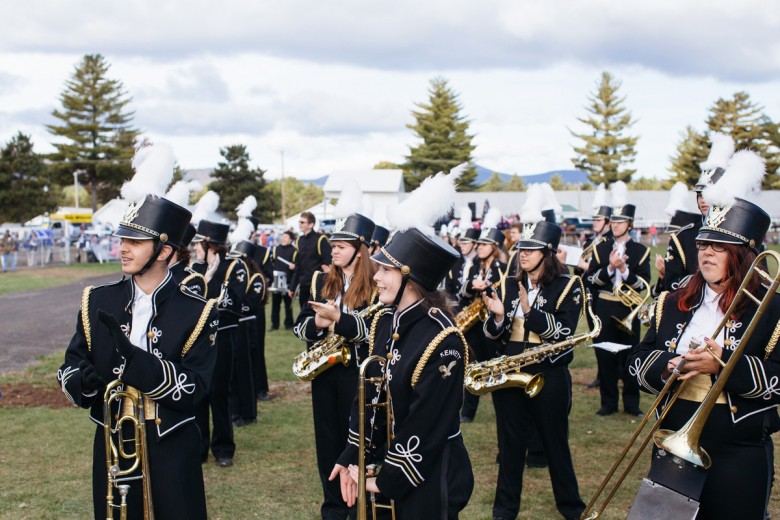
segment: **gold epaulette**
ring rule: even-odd
[[[316,295],[317,287],[317,280],[320,273],[321,275],[321,271],[315,271],[312,276],[311,285],[311,297],[312,301],[316,301],[317,299],[317,293]]]
[[[197,272],[193,272],[182,280],[179,285],[186,286],[191,280],[199,278],[202,279],[204,290],[204,292],[202,296],[205,300],[207,297],[208,285],[203,275]]]
[[[463,334],[459,328],[453,326],[442,330],[431,342],[421,356],[414,370],[411,381],[411,387],[414,389],[429,359],[443,340],[451,334],[456,333],[460,338],[464,347],[464,366],[467,366],[469,362],[468,353],[468,344]]]
[[[637,264],[639,265],[643,264],[648,258],[649,256],[651,251],[650,248],[646,248],[646,250],[639,263]]]
[[[669,294],[669,291],[663,291],[658,297],[657,302],[655,308],[655,318],[656,332],[660,331],[659,330],[666,296]]]
[[[765,349],[765,353],[764,360],[767,360],[772,353],[775,348],[780,337],[780,322],[778,322],[775,327],[773,332]]]
[[[82,323],[87,343],[88,351],[91,351],[91,326],[89,316],[89,298],[94,286],[88,286],[84,288],[82,295],[81,310]]]
[[[266,289],[266,284],[264,275],[261,273],[256,273],[249,279],[249,283],[248,284],[250,288],[254,284],[254,280],[259,277],[261,279],[263,288],[262,290],[260,299],[262,300],[265,299]]]
[[[555,311],[557,312],[568,294],[573,286],[579,279],[579,277],[571,275],[569,281],[565,287],[556,303]]]
[[[687,268],[687,263],[685,254],[682,247],[676,234],[672,234],[671,239],[674,243],[675,244],[684,268]]]
[[[197,339],[200,335],[207,322],[212,309],[214,308],[217,303],[217,299],[208,299],[195,328],[182,349],[181,357],[184,357],[192,347]],[[210,338],[212,347],[214,344],[214,340]]]
[[[386,309],[381,309],[375,313],[370,328],[368,345],[369,351],[369,356],[372,355],[374,345],[375,341],[375,336],[378,323],[380,316],[387,313],[393,310],[390,308],[384,308]]]

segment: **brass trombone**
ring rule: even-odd
[[[367,502],[366,479],[376,476],[375,465],[366,465],[366,420],[365,413],[367,408],[378,409],[384,409],[386,417],[386,440],[388,447],[393,438],[392,427],[393,418],[392,403],[386,371],[387,359],[381,356],[373,355],[365,359],[361,364],[359,368],[358,395],[359,417],[359,445],[357,515],[358,520],[367,520]],[[377,509],[386,509],[390,511],[392,520],[396,519],[395,503],[391,499],[389,504],[382,504],[377,502],[373,492],[370,497],[373,520],[377,520]],[[366,403],[366,386],[369,385],[379,385],[380,391],[385,390],[385,399],[377,403]],[[378,363],[381,367],[381,375],[373,377],[366,377],[367,368],[373,363]]]
[[[107,385],[104,395],[104,429],[107,471],[107,519],[113,519],[115,510],[119,510],[120,520],[127,520],[127,497],[130,487],[129,483],[140,480],[142,488],[144,520],[153,520],[154,516],[148,454],[146,441],[145,410],[144,396],[136,389],[125,385],[121,380],[117,379]],[[112,404],[115,400],[119,403],[119,411],[115,418],[112,412]],[[118,491],[121,498],[120,504],[114,504],[114,487]],[[125,424],[129,425],[129,432],[124,428]],[[132,451],[127,450],[128,445],[133,446]]]
[[[614,289],[614,294],[620,301],[623,305],[633,309],[625,318],[621,319],[615,316],[610,316],[614,323],[623,333],[634,336],[632,329],[634,319],[642,312],[645,305],[650,296],[650,286],[647,281],[637,275],[637,279],[644,285],[645,291],[644,298],[640,293],[625,282]]]
[[[652,438],[658,448],[705,470],[711,463],[710,457],[700,445],[699,440],[707,420],[766,308],[780,285],[780,253],[772,251],[764,251],[754,260],[728,309],[724,312],[724,317],[710,337],[717,338],[742,298],[747,297],[758,306],[739,343],[723,367],[718,378],[707,393],[700,406],[683,427],[676,432],[659,429],[667,414],[690,380],[684,380],[670,397],[657,419],[600,507],[594,510],[595,504],[634,444],[652,415],[672,388],[681,373],[685,360],[680,361],[618,458],[613,465],[581,516],[585,520],[593,520],[599,518],[621,485],[646,446]],[[754,276],[760,276],[765,283],[766,294],[760,299],[750,292],[747,288]],[[763,267],[770,256],[776,263],[777,272],[772,276]],[[693,340],[690,349],[698,348],[701,344]]]

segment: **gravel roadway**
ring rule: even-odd
[[[23,370],[34,362],[37,356],[50,354],[66,347],[75,330],[77,313],[79,309],[83,288],[89,285],[100,285],[116,280],[121,274],[113,273],[98,277],[81,280],[68,285],[21,293],[16,293],[0,296],[0,330],[2,334],[0,345],[0,374]]]

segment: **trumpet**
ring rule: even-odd
[[[635,318],[640,314],[640,319],[646,319],[649,323],[650,307],[645,305],[650,297],[650,287],[647,281],[637,275],[637,279],[642,282],[645,288],[645,293],[644,297],[636,290],[624,282],[614,289],[614,295],[620,300],[623,305],[632,309],[630,313],[623,319],[611,315],[611,318],[616,326],[624,333],[633,337],[632,325]]]
[[[607,240],[607,237],[602,236],[596,239],[589,245],[583,249],[580,258],[583,261],[589,261],[596,247]]]
[[[694,475],[690,467],[705,470],[712,464],[710,458],[699,442],[703,429],[729,378],[740,358],[761,317],[780,285],[780,254],[773,251],[764,251],[754,260],[728,309],[710,337],[716,339],[743,298],[747,297],[755,303],[758,307],[743,336],[699,406],[682,428],[676,432],[659,429],[669,411],[690,381],[690,379],[683,381],[674,393],[670,393],[684,367],[685,359],[680,361],[606,476],[580,517],[585,520],[594,520],[600,517],[626,478],[646,446],[652,439],[659,450],[659,457],[653,460],[653,464],[670,464],[674,469],[679,483]],[[597,508],[596,503],[633,446],[652,416],[668,395],[668,400],[661,410],[658,417],[613,486],[601,506]],[[754,276],[760,276],[766,288],[766,294],[760,299],[747,289]],[[773,258],[778,271],[773,275],[762,268],[769,257]],[[691,350],[701,345],[697,340],[692,340]],[[654,512],[663,511],[663,507],[659,506]],[[688,468],[683,467],[684,461],[689,464]]]
[[[381,356],[371,355],[361,363],[359,370],[358,391],[359,427],[358,485],[357,510],[357,520],[367,520],[367,500],[366,479],[376,476],[376,465],[366,465],[366,434],[365,413],[367,408],[384,409],[386,417],[386,437],[388,446],[393,438],[392,426],[393,422],[393,414],[392,401],[385,369],[388,360]],[[379,385],[385,393],[385,399],[376,403],[366,403],[366,385]],[[373,519],[377,520],[377,509],[389,509],[392,520],[396,519],[395,505],[392,499],[389,504],[378,504],[373,492],[370,498]],[[381,365],[381,375],[374,377],[366,377],[367,368],[373,363]]]
[[[120,520],[127,520],[127,497],[130,487],[129,482],[141,480],[143,503],[143,520],[152,520],[154,517],[145,424],[145,397],[137,389],[127,386],[118,379],[107,385],[104,395],[104,430],[107,470],[107,519],[114,519],[114,511],[118,510]],[[124,404],[114,422],[111,408],[114,401]],[[120,493],[120,504],[114,504],[114,487]],[[131,435],[127,438],[125,424],[129,425]],[[133,445],[133,451],[126,451],[127,445]]]
[[[593,313],[591,302],[592,298],[588,293],[586,297],[586,308],[593,322],[593,329],[587,333],[571,336],[560,342],[543,344],[526,350],[514,356],[503,356],[483,362],[470,364],[466,367],[464,384],[466,389],[473,394],[480,395],[504,388],[515,387],[523,388],[529,398],[535,397],[542,390],[544,383],[543,374],[529,374],[520,370],[524,367],[537,363],[556,354],[564,352],[578,345],[599,335],[602,325],[598,316]]]
[[[318,341],[309,349],[304,350],[294,359],[292,370],[295,376],[304,381],[310,381],[326,370],[339,363],[348,366],[352,357],[351,351],[347,339],[339,335],[332,334]],[[382,303],[378,302],[357,313],[356,318],[368,318],[382,307]]]
[[[487,317],[487,310],[483,301],[480,295],[477,295],[469,305],[461,310],[455,317],[456,325],[464,335],[469,330],[479,321],[484,322]],[[491,286],[495,291],[501,283],[501,278],[496,282]]]

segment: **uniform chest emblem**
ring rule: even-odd
[[[455,366],[457,362],[457,360],[453,360],[447,365],[443,364],[439,366],[439,370],[442,375],[442,378],[445,379],[450,376],[452,376],[451,371]]]

